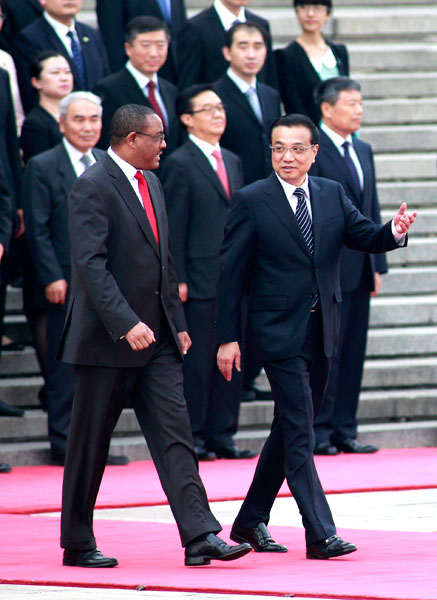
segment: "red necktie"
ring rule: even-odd
[[[165,128],[165,120],[162,112],[155,95],[155,83],[151,80],[150,80],[147,85],[148,91],[148,98],[150,103],[152,107],[161,119],[162,123]]]
[[[226,170],[222,156],[221,152],[217,150],[212,151],[212,156],[216,159],[217,163],[216,172],[219,179],[224,189],[230,198],[230,192],[229,183]]]
[[[147,216],[151,227],[159,247],[159,237],[157,225],[156,218],[153,206],[151,200],[148,187],[147,182],[143,174],[139,170],[135,175],[139,185],[139,189],[140,193]]]

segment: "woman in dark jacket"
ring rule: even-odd
[[[314,90],[320,81],[340,75],[349,76],[349,61],[346,47],[342,44],[335,44],[325,39],[322,33],[322,29],[332,13],[332,0],[294,0],[295,13],[302,31],[298,38],[286,47],[275,52],[280,92],[286,113],[299,113],[308,116],[317,124],[320,119],[319,111],[314,102],[313,95]]]

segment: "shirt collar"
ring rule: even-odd
[[[293,196],[295,191],[298,187],[305,192],[306,198],[310,199],[309,186],[309,181],[308,174],[306,174],[304,182],[299,186],[295,186],[289,183],[284,180],[276,173],[275,174],[277,177],[279,182],[281,185],[288,200]]]
[[[159,89],[157,72],[156,74],[155,72],[151,78],[141,72],[135,67],[134,67],[130,61],[127,61],[125,67],[131,74],[137,82],[140,88],[144,89],[151,80],[155,83],[155,87]]]
[[[64,137],[63,140],[64,146],[71,161],[73,165],[74,165],[78,164],[81,160],[82,156],[85,154],[90,154],[91,156],[91,150],[90,150],[86,153],[84,153],[79,150],[75,147]],[[93,160],[95,160],[94,158],[93,156]]]
[[[201,151],[208,157],[210,157],[214,151],[218,150],[221,154],[221,152],[219,144],[218,144],[214,146],[204,140],[203,140],[192,134],[187,135],[191,141],[198,146]]]
[[[71,28],[65,25],[52,17],[45,11],[44,11],[43,15],[49,24],[55,31],[59,38],[64,39],[67,35],[70,30],[77,35],[75,28],[75,22],[73,18]]]
[[[108,150],[108,154],[114,161],[119,167],[130,182],[134,179],[136,174],[138,170],[132,165],[119,156],[111,147]]]
[[[249,89],[252,88],[256,91],[256,78],[255,76],[251,84],[249,84],[238,76],[233,70],[229,67],[227,71],[227,75],[235,84],[240,90],[245,95]]]
[[[345,139],[330,128],[322,121],[320,127],[320,129],[324,131],[325,134],[329,137],[336,147],[340,150],[345,141],[348,141],[352,146],[352,137],[350,133]]]
[[[246,22],[246,18],[245,11],[244,7],[241,7],[238,15],[236,15],[230,11],[218,0],[214,0],[214,4],[213,5],[226,32],[234,23],[237,20],[241,22]]]

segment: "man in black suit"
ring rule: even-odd
[[[72,0],[68,2],[64,0],[45,0],[44,4],[45,10],[42,16],[37,19],[30,25],[25,28],[16,36],[13,55],[15,60],[20,91],[24,109],[27,113],[38,103],[38,97],[36,91],[31,85],[29,71],[30,64],[37,53],[44,50],[55,50],[65,57],[69,62],[74,78],[74,90],[92,90],[98,81],[110,73],[109,65],[101,34],[95,29],[74,19],[82,7],[83,0]]]
[[[219,271],[219,253],[223,237],[224,225],[230,204],[230,196],[244,184],[240,159],[218,145],[226,125],[225,109],[220,99],[208,84],[198,84],[186,89],[179,95],[176,106],[178,114],[187,131],[189,139],[166,160],[162,179],[166,200],[173,254],[178,278],[180,297],[184,304],[185,314],[193,346],[184,362],[184,395],[187,401],[196,453],[200,460],[211,460],[217,458],[248,458],[256,455],[252,450],[240,450],[232,441],[238,426],[238,413],[241,394],[241,380],[237,377],[230,383],[226,382],[218,370],[215,358],[217,343],[215,332],[215,307],[216,287]]]
[[[107,155],[76,181],[68,201],[68,211],[72,266],[72,286],[64,333],[60,353],[64,361],[75,364],[75,392],[65,465],[61,525],[61,545],[64,549],[64,565],[91,567],[113,567],[118,560],[106,557],[97,549],[93,529],[93,511],[105,465],[111,435],[126,400],[130,397],[178,526],[187,565],[209,564],[211,559],[234,560],[250,551],[250,545],[229,546],[214,534],[222,529],[210,511],[205,491],[199,476],[187,409],[183,394],[182,358],[191,345],[179,296],[173,260],[169,248],[169,237],[164,198],[159,180],[148,170],[157,168],[165,144],[163,122],[152,109],[138,105],[125,105],[115,113],[111,126],[111,145]]]
[[[175,84],[177,83],[177,39],[181,26],[186,20],[184,0],[96,0],[96,9],[99,27],[105,43],[111,69],[114,72],[122,68],[126,61],[126,55],[124,49],[124,30],[129,21],[138,16],[152,16],[166,22],[171,36],[167,59],[159,71],[159,75]]]
[[[167,148],[167,154],[177,148],[179,133],[179,122],[174,108],[178,89],[172,84],[156,74],[167,59],[169,36],[167,25],[155,17],[144,16],[135,18],[127,24],[125,35],[125,50],[129,59],[125,67],[116,73],[105,78],[95,87],[94,92],[102,98],[103,113],[102,122],[102,133],[98,146],[106,149],[109,144],[109,133],[111,120],[117,109],[124,104],[133,103],[147,106],[154,109],[161,116],[164,123]]]
[[[341,451],[352,453],[370,453],[378,451],[374,445],[361,445],[357,440],[357,412],[365,354],[369,316],[370,296],[378,293],[382,274],[388,271],[386,256],[356,251],[343,246],[340,264],[340,283],[342,295],[339,343],[336,357],[333,362],[323,406],[315,421],[316,448],[315,454],[334,455]],[[341,183],[348,197],[363,215],[377,223],[381,223],[372,149],[369,145],[353,135],[360,128],[363,111],[360,83],[345,77],[337,77],[323,81],[316,90],[316,103],[322,114],[319,149],[315,162],[310,171],[311,175],[332,179]]]
[[[202,11],[187,21],[181,28],[178,41],[178,75],[179,87],[182,89],[196,83],[210,83],[221,77],[226,72],[227,63],[221,50],[226,43],[225,34],[235,23],[249,21],[254,23],[266,32],[267,57],[259,76],[259,80],[277,89],[276,68],[271,45],[270,29],[268,21],[245,9],[250,0],[215,0],[213,6]]]
[[[63,330],[71,280],[70,249],[67,219],[67,199],[76,179],[92,164],[102,157],[103,151],[93,150],[101,131],[101,107],[100,98],[89,92],[73,92],[62,100],[60,106],[60,130],[64,137],[61,143],[53,148],[34,157],[27,164],[24,176],[25,193],[23,199],[27,238],[36,272],[38,289],[38,302],[46,311],[47,353],[46,391],[47,397],[48,430],[53,462],[64,465],[74,388],[74,375],[72,366],[55,359]],[[127,464],[126,457],[110,457],[108,464]]]
[[[23,29],[32,23],[43,14],[43,0],[18,0],[2,0],[2,9],[6,16],[6,19],[0,35],[1,45],[7,52],[12,53],[15,36]]]
[[[250,326],[272,389],[275,407],[272,429],[261,453],[251,486],[232,528],[231,539],[248,541],[257,548],[261,529],[266,536],[271,507],[285,477],[302,516],[306,534],[307,558],[324,559],[354,552],[357,547],[338,538],[330,510],[315,468],[313,454],[314,445],[313,418],[320,408],[329,371],[329,364],[336,348],[341,296],[339,276],[339,263],[342,244],[362,251],[379,253],[398,248],[417,213],[407,214],[404,203],[392,221],[383,226],[375,224],[361,214],[346,196],[340,184],[324,178],[308,177],[307,173],[317,154],[318,130],[308,117],[295,114],[281,117],[272,125],[271,138],[273,173],[267,178],[244,188],[235,194],[226,226],[218,288],[218,365],[227,380],[231,379],[234,364],[238,372],[241,364],[240,342],[241,338],[240,305],[245,288],[249,287],[248,309]]]

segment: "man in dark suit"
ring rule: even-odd
[[[226,72],[227,63],[223,55],[222,49],[226,42],[225,34],[235,23],[248,21],[252,22],[265,31],[266,36],[267,56],[259,76],[259,80],[277,89],[276,68],[271,45],[270,29],[268,21],[243,8],[249,4],[249,0],[215,0],[213,6],[202,11],[187,21],[181,28],[178,41],[178,78],[180,90],[196,83],[210,83],[221,77]]]
[[[110,73],[109,65],[101,34],[95,29],[74,19],[82,7],[82,0],[72,0],[68,2],[61,0],[45,0],[45,10],[42,16],[21,31],[16,37],[13,55],[15,60],[20,91],[24,109],[27,113],[38,103],[38,97],[36,91],[31,85],[29,71],[30,64],[37,53],[44,50],[55,50],[64,56],[69,62],[74,78],[74,90],[92,90],[98,81]]]
[[[341,184],[322,178],[308,177],[307,173],[317,154],[318,130],[308,117],[295,114],[281,117],[272,125],[271,138],[273,173],[267,178],[244,188],[235,194],[226,226],[218,288],[218,365],[227,380],[231,380],[234,363],[238,372],[241,364],[240,342],[241,338],[240,305],[245,288],[249,287],[248,309],[250,326],[272,389],[275,407],[272,429],[261,453],[251,486],[232,528],[231,539],[248,541],[256,547],[261,528],[265,534],[271,507],[285,477],[302,516],[306,534],[307,558],[324,559],[354,552],[357,547],[338,538],[330,510],[315,468],[313,454],[314,445],[313,418],[320,408],[329,371],[329,363],[336,349],[340,301],[339,263],[342,244],[362,251],[379,253],[397,248],[415,217],[415,213],[407,214],[404,203],[392,221],[383,226],[377,225],[362,215],[346,196]]]
[[[208,84],[198,84],[186,89],[179,95],[176,107],[179,116],[187,131],[189,139],[166,160],[162,179],[167,206],[173,254],[178,278],[180,297],[184,304],[185,314],[193,346],[184,362],[184,395],[187,401],[196,453],[200,460],[211,460],[217,458],[247,458],[255,456],[255,451],[238,449],[232,441],[238,426],[238,413],[241,394],[241,380],[237,377],[230,383],[226,382],[218,370],[216,363],[215,307],[216,287],[219,271],[219,254],[231,195],[244,185],[241,163],[237,156],[219,146],[219,142],[226,125],[225,109],[219,97]]]
[[[2,0],[2,9],[6,16],[6,19],[0,35],[1,45],[7,52],[12,53],[15,36],[23,29],[32,23],[43,14],[43,1],[37,0]]]
[[[171,36],[167,59],[159,71],[159,75],[175,84],[177,83],[177,39],[181,26],[186,20],[184,0],[96,0],[96,9],[99,27],[104,40],[112,72],[117,71],[123,67],[127,59],[124,49],[124,30],[129,21],[138,16],[152,16],[166,22]]]
[[[199,476],[187,409],[183,394],[182,358],[191,345],[179,296],[173,260],[169,248],[169,237],[164,198],[159,181],[149,170],[157,168],[165,144],[163,122],[152,109],[138,105],[125,105],[115,113],[111,126],[111,145],[107,155],[76,181],[68,201],[68,211],[72,266],[72,288],[60,354],[65,361],[75,365],[75,393],[65,466],[61,523],[61,545],[64,549],[64,565],[91,567],[111,567],[117,565],[117,559],[105,557],[97,548],[93,530],[93,511],[105,465],[111,435],[126,400],[130,397],[179,529],[187,566],[209,564],[211,559],[234,560],[250,551],[250,545],[229,546],[214,534],[222,529],[210,511],[205,491]]]
[[[67,219],[67,199],[77,177],[104,155],[102,151],[94,150],[101,128],[101,111],[100,98],[89,92],[74,92],[62,100],[60,106],[60,130],[64,137],[61,143],[53,148],[34,157],[27,164],[24,176],[25,193],[23,199],[27,238],[36,272],[38,289],[38,302],[46,311],[47,351],[46,391],[47,397],[48,430],[53,462],[64,465],[74,388],[74,375],[72,366],[55,359],[62,334],[71,280],[70,249]],[[126,457],[110,457],[108,464],[127,464]]]
[[[371,293],[378,293],[380,285],[380,275],[387,272],[387,262],[385,256],[361,252],[342,246],[340,266],[340,282],[342,297],[339,344],[336,357],[332,365],[324,402],[315,422],[316,447],[315,454],[334,455],[341,451],[352,453],[370,453],[378,451],[374,445],[361,445],[357,440],[357,421],[356,417],[365,355]],[[381,223],[372,149],[369,145],[352,135],[360,128],[363,111],[360,83],[345,77],[338,77],[323,81],[316,90],[316,103],[322,114],[319,149],[315,162],[310,171],[311,175],[332,179],[341,183],[348,197],[363,215],[377,223]]]
[[[261,177],[266,177],[271,171],[271,166],[268,134],[271,124],[280,114],[280,101],[278,92],[269,86],[259,82],[257,77],[263,66],[266,56],[267,49],[265,32],[252,22],[235,24],[226,34],[223,54],[229,65],[227,72],[212,85],[226,106],[227,124],[221,142],[223,146],[229,149],[239,156],[242,162],[245,182],[246,186]]]
[[[172,84],[156,74],[167,58],[169,36],[167,27],[164,22],[154,17],[145,17],[137,17],[128,23],[125,33],[125,50],[129,59],[125,67],[104,79],[95,87],[94,92],[102,98],[103,113],[102,122],[102,134],[98,146],[106,149],[109,144],[109,133],[111,120],[117,109],[124,104],[133,103],[144,105],[152,108],[161,115],[165,126],[167,154],[177,148],[179,133],[179,122],[174,108],[178,89]]]

